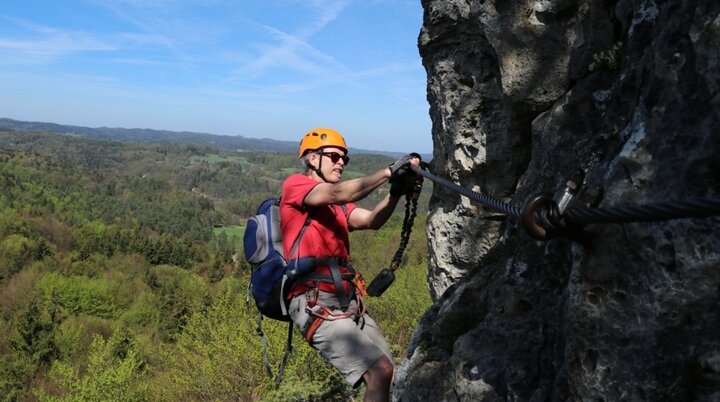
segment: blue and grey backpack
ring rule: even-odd
[[[248,220],[243,240],[245,259],[253,268],[250,285],[253,297],[261,314],[270,318],[283,321],[289,321],[284,294],[284,286],[287,280],[286,270],[287,262],[283,255],[282,246],[282,235],[280,223],[279,206],[280,202],[279,198],[269,198],[262,202],[255,215]],[[311,220],[309,213],[306,221],[292,247],[293,251],[296,249]]]
[[[286,263],[282,250],[282,234],[280,229],[279,202],[278,198],[271,198],[264,201],[257,210],[257,214],[248,220],[243,240],[245,259],[253,268],[251,276],[250,288],[254,299],[259,311],[264,315],[274,319],[285,321],[289,320],[286,309],[280,299]]]
[[[249,286],[257,307],[260,312],[257,331],[261,338],[263,346],[263,356],[264,364],[267,374],[272,378],[272,373],[267,355],[267,341],[262,330],[262,316],[282,321],[290,322],[285,296],[287,277],[286,270],[287,262],[283,255],[279,208],[280,202],[279,198],[269,198],[262,202],[257,211],[256,215],[248,219],[243,239],[243,243],[245,259],[253,267]],[[288,328],[288,337],[286,350],[275,383],[280,383],[289,355],[292,350],[292,322]],[[302,237],[311,221],[309,213],[304,225],[293,245],[293,250],[297,248]]]
[[[279,208],[280,198],[268,198],[259,205],[256,215],[248,219],[243,239],[244,253],[246,261],[253,266],[249,286],[259,312],[257,331],[262,340],[264,365],[269,376],[273,377],[267,356],[267,341],[262,330],[262,320],[263,316],[277,320],[289,322],[290,318],[287,307],[286,294],[292,282],[301,278],[309,278],[316,265],[329,265],[334,273],[332,277],[319,276],[314,279],[335,283],[337,289],[342,289],[337,259],[306,257],[291,260],[290,268],[283,254]],[[276,380],[276,384],[280,383],[289,355],[292,350],[292,321],[288,328],[287,347]],[[290,255],[294,255],[298,249],[301,239],[311,223],[311,210],[291,248]],[[348,213],[346,205],[341,203],[341,207],[347,219]],[[338,293],[342,304],[347,306],[347,300]]]

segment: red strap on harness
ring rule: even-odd
[[[312,339],[315,333],[319,327],[325,320],[325,318],[329,315],[329,311],[324,308],[321,312],[321,316],[316,316],[314,320],[310,326],[305,336],[306,340],[308,344],[312,344]]]

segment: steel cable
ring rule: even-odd
[[[586,208],[570,207],[562,216],[556,217],[571,225],[578,225],[593,223],[621,223],[658,221],[687,218],[699,218],[720,215],[720,197],[715,196],[706,198],[698,197],[682,200],[665,201],[638,205],[597,208]],[[458,185],[446,179],[437,176],[417,166],[411,166],[412,170],[418,174],[484,205],[517,218],[521,218],[528,205],[521,209],[492,197],[478,193]],[[543,203],[531,203],[533,208],[539,207],[550,208],[554,201],[548,199]],[[532,210],[529,215],[534,215],[536,211]]]
[[[594,223],[614,223],[660,221],[673,219],[706,217],[720,214],[720,197],[712,197],[710,198],[692,198],[687,200],[658,202],[640,205],[599,208],[569,208],[563,216],[569,223],[581,224]]]
[[[521,213],[520,209],[502,201],[492,197],[478,193],[460,186],[446,179],[434,175],[416,166],[411,165],[412,170],[416,173],[421,175],[436,183],[444,186],[484,205],[512,216],[519,218]]]

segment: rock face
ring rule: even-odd
[[[422,0],[425,14],[418,44],[428,76],[428,97],[433,125],[434,155],[431,171],[466,188],[504,200],[519,208],[535,192],[556,192],[578,169],[586,173],[581,195],[595,194],[599,208],[720,195],[720,3],[716,0]],[[415,331],[408,355],[399,368],[393,397],[402,401],[720,401],[720,217],[635,223],[587,225],[585,238],[536,240],[527,235],[516,219],[505,217],[440,186],[435,186],[427,229],[430,245],[429,287],[436,302]]]

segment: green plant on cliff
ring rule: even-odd
[[[595,54],[592,56],[593,60],[589,67],[589,72],[594,72],[602,70],[610,70],[612,71],[617,70],[620,65],[620,60],[623,43],[619,41],[613,44],[607,49]]]

